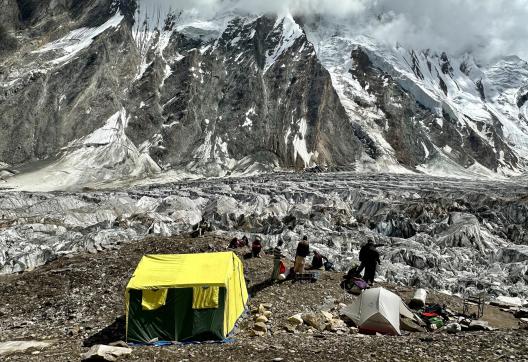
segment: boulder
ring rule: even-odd
[[[519,321],[519,326],[521,329],[525,329],[528,330],[528,318],[520,318]]]
[[[410,332],[425,332],[425,328],[424,328],[410,318],[402,317],[400,320],[400,326],[402,330]]]
[[[302,325],[304,321],[303,320],[302,316],[299,312],[299,314],[294,315],[288,318],[288,323],[295,326]]]
[[[332,332],[346,331],[348,328],[345,322],[340,319],[331,319],[326,326],[326,330]]]
[[[265,335],[266,333],[262,331],[252,330],[251,329],[250,335],[253,337],[261,337]]]
[[[515,312],[514,316],[517,318],[528,318],[528,308],[522,308]]]
[[[93,345],[89,350],[89,351],[81,355],[82,361],[116,361],[118,357],[126,355],[130,355],[132,353],[132,349],[128,348],[111,346],[103,345]]]
[[[253,330],[258,332],[262,332],[266,333],[268,328],[266,324],[261,322],[256,322],[254,325]]]
[[[295,333],[296,331],[297,326],[295,325],[289,324],[291,323],[287,323],[283,326],[284,330],[285,330],[290,333]]]
[[[304,323],[311,327],[318,330],[319,331],[324,331],[326,327],[326,322],[324,316],[321,314],[311,313],[307,313],[302,315],[302,319]]]
[[[322,316],[326,319],[327,322],[329,322],[333,320],[334,318],[334,316],[330,313],[326,311],[321,311]]]
[[[269,320],[263,315],[260,316],[255,319],[255,322],[260,323],[268,323]]]

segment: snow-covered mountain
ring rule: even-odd
[[[248,14],[228,5],[210,15],[168,6],[158,6],[146,0],[34,1],[1,0],[0,57],[0,166],[4,177],[19,173],[7,181],[8,187],[56,189],[98,185],[103,182],[167,175],[221,176],[320,166],[336,170],[419,173],[468,177],[500,177],[524,174],[528,152],[528,63],[518,57],[510,56],[482,64],[470,54],[454,56],[439,49],[423,50],[386,46],[335,19],[318,16],[294,16],[288,12],[277,14]]]

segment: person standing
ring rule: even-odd
[[[380,259],[380,255],[373,240],[369,240],[367,244],[361,249],[359,257],[361,263],[359,273],[364,267],[365,271],[363,279],[371,285],[374,283],[377,265],[381,263]]]
[[[282,247],[284,243],[282,239],[280,239],[277,244],[277,246],[273,249],[274,263],[272,275],[272,280],[278,280],[278,278],[280,274],[280,268],[281,260],[283,256],[282,251]]]
[[[296,273],[304,273],[305,262],[306,258],[310,253],[309,243],[308,240],[307,236],[304,236],[302,241],[298,244],[296,252],[296,256],[295,260],[294,271]]]
[[[255,258],[261,258],[260,253],[262,249],[262,245],[260,237],[257,236],[253,242],[252,245],[252,257]]]

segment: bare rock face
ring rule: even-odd
[[[281,169],[317,169],[417,172],[439,175],[484,176],[519,174],[524,168],[524,156],[528,154],[528,129],[523,121],[527,108],[524,97],[528,79],[528,65],[512,57],[489,69],[480,69],[474,61],[428,52],[388,49],[348,38],[331,24],[305,17],[243,14],[227,7],[206,19],[181,9],[153,9],[148,1],[95,0],[87,2],[73,1],[2,0],[0,39],[0,139],[0,161],[31,177],[14,180],[9,186],[22,188],[32,179],[56,180],[48,189],[78,188],[115,180],[146,177],[169,170],[191,175],[216,176],[257,173]],[[119,111],[123,114],[124,137],[106,137],[104,142],[113,152],[102,173],[90,172],[100,165],[87,147],[79,151],[78,141],[99,133]],[[403,229],[401,221],[388,218],[381,227],[387,235],[406,238],[416,232],[409,227],[399,236],[389,229]],[[58,175],[69,173],[78,156],[86,154],[85,173],[62,181]],[[124,155],[130,147],[132,156]]]
[[[477,162],[492,171],[497,171],[501,165],[499,152],[505,156],[501,160],[513,169],[518,168],[520,160],[507,143],[500,123],[492,113],[488,114],[492,125],[475,121],[477,130],[470,127],[461,127],[461,119],[445,104],[434,104],[435,100],[429,99],[412,84],[403,82],[399,79],[395,79],[396,74],[382,70],[380,56],[359,46],[353,50],[351,55],[354,66],[350,71],[352,75],[375,100],[375,105],[383,112],[385,117],[376,120],[378,126],[384,130],[384,137],[394,150],[395,156],[400,163],[415,168],[439,157],[445,157],[441,150],[449,150],[449,159],[464,167],[469,167]],[[418,81],[424,79],[416,59],[417,55],[411,51],[411,56],[415,61],[413,68]],[[449,62],[445,52],[441,61],[443,70]],[[483,138],[481,132],[485,128],[488,138]],[[439,87],[446,86],[442,77]],[[438,114],[437,107],[442,107],[442,113]],[[451,76],[447,70],[443,76]]]
[[[276,18],[263,16],[252,19],[231,17],[224,30],[206,32],[184,24],[183,14],[174,15],[162,29],[134,26],[129,16],[136,6],[101,0],[84,5],[56,2],[24,2],[20,15],[19,36],[39,42],[51,41],[43,46],[13,53],[0,64],[2,112],[0,137],[6,140],[0,147],[0,160],[11,165],[32,164],[36,161],[47,160],[30,168],[68,171],[63,163],[52,161],[72,153],[71,143],[102,130],[114,114],[122,110],[128,117],[125,131],[133,146],[150,157],[161,169],[185,167],[191,172],[217,176],[259,165],[269,168],[305,168],[316,164],[336,166],[352,165],[368,151],[369,137],[350,121],[333,87],[329,74],[320,63],[302,28],[292,17]],[[50,24],[67,21],[71,31],[57,31]],[[18,107],[34,100],[30,107]],[[113,179],[120,176],[117,169]]]

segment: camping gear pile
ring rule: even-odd
[[[142,258],[126,288],[126,334],[127,342],[151,344],[164,341],[169,342],[221,341],[226,339],[235,326],[240,316],[244,313],[248,297],[242,261],[232,252],[218,253],[167,255],[147,255]]]
[[[425,304],[427,293],[422,289],[417,290],[409,305],[413,307],[412,309],[405,304],[399,296],[383,288],[363,289],[358,298],[352,303],[342,310],[342,314],[349,318],[358,328],[360,333],[369,334],[401,335],[402,331],[413,332],[438,331],[445,331],[449,333],[456,333],[462,331],[488,331],[493,330],[486,321],[478,320],[462,313],[458,314],[452,311],[444,305],[432,304]]]
[[[484,315],[484,296],[480,296],[476,298],[472,296],[464,298],[463,313],[456,313],[452,311],[444,305],[434,304],[426,304],[427,292],[423,289],[418,289],[415,293],[409,305],[420,318],[427,330],[432,331],[437,331],[444,330],[450,333],[457,333],[462,331],[493,330],[486,321],[478,320]],[[476,309],[476,313],[470,313],[471,305]]]
[[[361,294],[362,291],[368,289],[368,283],[364,279],[363,280],[359,271],[359,266],[357,266],[351,269],[350,269],[348,273],[343,276],[343,279],[340,284],[340,287],[344,290],[352,294],[357,295]]]

